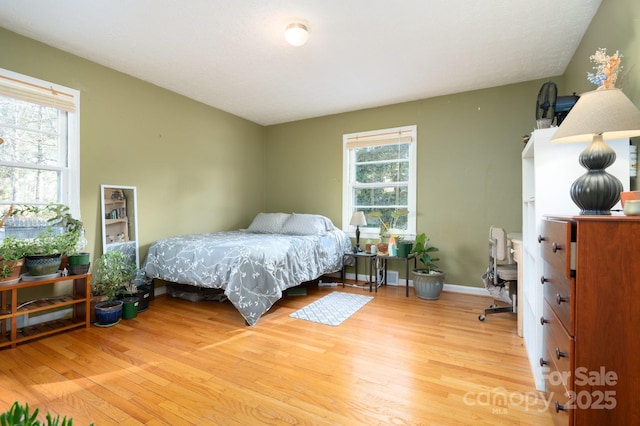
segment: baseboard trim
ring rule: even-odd
[[[465,294],[481,296],[492,297],[485,287],[478,287],[454,284],[449,284],[445,283],[442,291]],[[398,279],[398,282],[394,283],[389,283],[386,285],[393,286],[399,286],[404,287],[406,284],[406,280],[402,279]],[[355,280],[355,274],[351,273],[348,273],[344,275],[346,279]],[[362,280],[363,274],[359,272],[358,277]],[[413,283],[410,279],[409,286],[413,288]]]

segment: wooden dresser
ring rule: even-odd
[[[539,239],[545,272],[540,279],[544,289],[543,315],[540,319],[543,329],[543,351],[539,363],[544,367],[547,392],[555,424],[562,425],[632,425],[640,421],[640,400],[637,393],[640,388],[640,254],[640,217],[610,216],[587,216],[556,217],[546,216]]]

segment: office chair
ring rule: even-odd
[[[486,315],[490,314],[506,312],[517,313],[517,269],[518,265],[513,261],[510,244],[508,240],[506,231],[502,228],[491,226],[489,236],[489,263],[488,268],[482,278],[487,289],[494,299],[511,304],[508,306],[500,306],[493,304],[484,310],[484,314],[479,315],[478,319],[483,322],[486,318]]]

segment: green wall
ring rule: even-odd
[[[100,184],[137,186],[139,230],[142,258],[151,242],[166,236],[188,233],[233,229],[247,226],[256,213],[263,210],[265,201],[265,152],[264,127],[197,102],[137,79],[66,53],[0,28],[0,67],[76,89],[81,91],[80,131],[81,135],[81,216],[87,230],[88,248],[94,255],[101,253]]]
[[[482,90],[272,126],[267,128],[267,210],[274,211],[318,212],[331,218],[337,226],[341,226],[342,182],[342,134],[416,124],[418,135],[417,229],[431,237],[431,243],[441,249],[440,265],[447,273],[446,283],[483,287],[480,276],[485,272],[488,261],[487,239],[490,225],[498,225],[514,232],[521,232],[521,154],[523,147],[522,136],[531,132],[535,124],[535,99],[543,80]]]

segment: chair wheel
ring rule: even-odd
[[[497,305],[496,304],[492,304],[488,307],[491,309],[493,309],[497,308]]]
[[[486,319],[486,315],[482,314],[478,316],[478,320],[480,321],[484,321]]]

